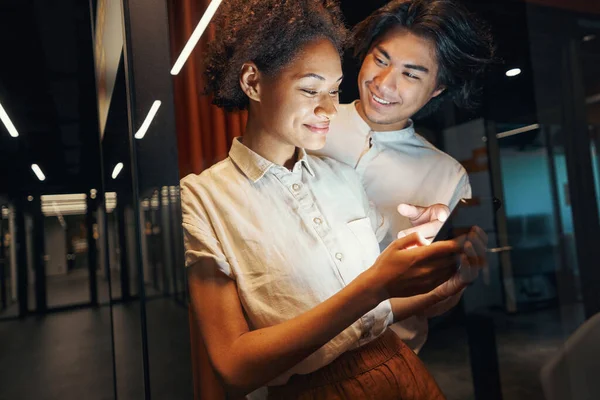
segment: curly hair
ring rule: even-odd
[[[329,39],[339,53],[341,57],[348,34],[342,19],[342,14],[337,0],[224,0],[212,22],[216,27],[216,36],[209,46],[205,62],[206,89],[204,93],[213,95],[213,104],[228,109],[246,109],[250,101],[239,85],[239,76],[242,65],[249,61],[254,62],[262,73],[271,76],[277,73],[297,56],[302,47],[314,39],[323,38]]]
[[[481,89],[478,81],[487,66],[493,62],[495,49],[489,27],[467,11],[460,3],[452,0],[392,0],[356,26],[352,33],[354,56],[362,62],[372,47],[391,29],[399,27],[420,37],[426,38],[434,43],[438,65],[437,84],[446,88],[444,92],[431,100],[415,115],[417,119],[428,115],[435,111],[444,100],[451,99],[459,108],[474,109],[478,104],[476,98]]]

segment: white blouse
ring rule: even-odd
[[[198,175],[189,175],[181,181],[181,190],[186,266],[200,265],[203,259],[214,259],[220,270],[236,282],[239,297],[252,330],[276,325],[310,310],[339,291],[374,263],[379,254],[377,232],[381,238],[388,229],[368,201],[360,180],[353,169],[331,159],[309,156],[302,149],[300,158],[291,171],[268,161],[248,148],[237,138],[233,143],[228,158]],[[270,383],[274,385],[284,384],[292,374],[307,374],[327,365],[344,352],[365,344],[382,334],[393,319],[390,302],[384,301],[303,361]]]

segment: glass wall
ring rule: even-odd
[[[0,398],[88,398],[109,399],[192,398],[192,379],[185,278],[183,270],[177,159],[171,87],[167,2],[127,1],[53,2],[35,1],[0,4],[0,22],[4,55],[15,62],[3,64],[0,70],[0,102],[16,131],[3,122],[0,128],[0,204],[3,208],[0,223]],[[154,102],[159,101],[159,111],[149,119],[143,134],[141,126]]]
[[[93,393],[100,398],[111,398],[114,393],[111,308],[100,304],[108,298],[109,287],[98,261],[98,203],[97,193],[101,192],[101,163],[97,122],[97,102],[94,81],[93,45],[90,11],[88,2],[72,1],[56,2],[28,1],[24,2],[2,2],[0,9],[1,44],[6,62],[0,68],[0,101],[3,117],[0,126],[0,202],[2,206],[0,262],[0,398],[84,398]]]
[[[460,161],[470,173],[474,196],[492,194],[504,201],[490,232],[490,269],[465,293],[462,305],[454,316],[448,315],[433,321],[430,337],[421,355],[450,398],[560,399],[593,398],[598,391],[592,382],[590,355],[581,350],[594,340],[587,336],[598,310],[598,275],[594,253],[599,239],[597,175],[594,118],[598,81],[591,69],[597,62],[598,8],[555,0],[529,2],[469,2],[469,7],[490,23],[498,48],[499,63],[490,68],[484,84],[483,106],[479,112],[466,116],[457,110],[448,110],[444,123],[444,150]],[[520,74],[510,77],[506,72],[519,67]]]

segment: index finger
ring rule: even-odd
[[[411,228],[402,231],[398,233],[398,238],[406,236],[412,233],[417,232],[421,234],[424,238],[429,239],[433,238],[439,231],[444,222],[438,220],[430,222]]]
[[[481,228],[478,226],[472,226],[471,230],[470,232],[478,237],[484,245],[487,245],[488,240],[488,236],[486,232]]]
[[[433,259],[451,256],[459,254],[463,252],[464,245],[467,239],[467,235],[461,235],[450,240],[435,242],[427,246],[414,249],[418,253],[417,257],[419,261],[427,259]]]

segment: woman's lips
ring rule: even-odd
[[[327,134],[329,131],[329,124],[306,124],[303,126],[305,126],[312,132],[320,134]]]

